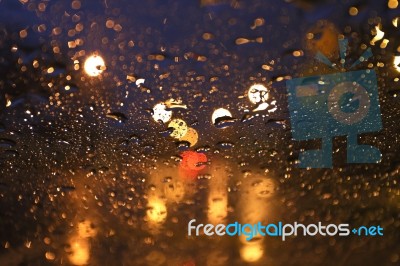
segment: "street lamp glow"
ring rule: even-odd
[[[268,89],[263,85],[261,84],[253,84],[248,91],[248,97],[251,103],[256,104],[267,101],[269,97]]]
[[[257,243],[255,244],[245,244],[240,250],[240,255],[243,261],[244,260],[246,262],[255,262],[261,259],[263,255],[263,249],[261,245]]]
[[[165,123],[171,120],[172,115],[172,111],[169,111],[164,103],[157,103],[153,108],[153,114],[152,116],[155,121],[161,121],[164,123]]]
[[[147,216],[150,222],[161,223],[165,221],[167,217],[167,209],[166,205],[164,201],[156,197],[151,197],[149,200],[148,205],[149,209],[147,211]]]
[[[395,56],[394,59],[394,66],[396,70],[396,71],[400,72],[400,56]]]
[[[226,109],[222,108],[218,108],[220,109],[217,109],[213,112],[212,117],[212,121],[215,126],[217,119],[225,117],[232,117],[232,115],[230,111]]]
[[[85,62],[84,67],[85,72],[90,76],[94,77],[98,76],[106,69],[104,60],[101,56],[97,55],[93,55],[89,57],[88,57]]]

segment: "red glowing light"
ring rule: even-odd
[[[199,171],[205,168],[204,162],[205,164],[207,161],[207,157],[205,154],[196,152],[194,151],[185,151],[181,154],[182,160],[180,166],[183,170],[190,171]]]

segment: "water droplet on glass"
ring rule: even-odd
[[[20,155],[17,151],[13,150],[6,150],[2,153],[0,153],[0,159],[5,160],[13,159],[19,157]]]
[[[228,142],[219,142],[215,145],[218,147],[224,149],[230,149],[234,147],[235,146],[234,143]]]
[[[198,148],[194,151],[201,153],[205,153],[210,151],[211,149],[211,147],[209,146],[203,146]]]
[[[237,119],[231,117],[225,116],[224,117],[220,117],[216,119],[214,124],[215,126],[216,127],[220,129],[228,127],[232,125],[236,122]]]
[[[171,128],[167,128],[166,130],[163,130],[159,132],[163,137],[167,137],[171,135],[173,133],[174,129],[173,127],[169,127]]]
[[[242,120],[241,118],[241,122],[245,122],[243,123],[249,122],[256,117],[254,114],[248,114],[250,113],[243,115]]]
[[[107,112],[106,117],[109,118],[113,119],[121,123],[126,121],[128,119],[125,114],[118,112],[110,112],[112,113],[108,113]]]
[[[186,141],[178,141],[180,142],[176,142],[176,147],[177,145],[178,150],[182,151],[186,150],[190,148],[190,142]]]
[[[134,134],[130,136],[129,139],[131,143],[135,144],[139,144],[141,142],[141,138],[138,136]]]
[[[255,188],[253,190],[255,194],[259,196],[259,197],[266,198],[271,196],[274,194],[275,188],[276,187],[275,182],[271,179],[270,179],[265,178],[254,181],[251,185]]]
[[[0,148],[7,149],[9,149],[15,146],[16,144],[17,143],[13,140],[2,138],[0,140]]]

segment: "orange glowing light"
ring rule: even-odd
[[[261,245],[259,244],[245,244],[240,250],[240,255],[243,260],[247,262],[255,262],[261,259],[264,253]]]
[[[195,145],[198,141],[198,134],[196,130],[192,128],[188,128],[187,132],[184,136],[179,139],[181,141],[185,141],[189,142],[191,147]]]

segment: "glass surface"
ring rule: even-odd
[[[95,1],[0,0],[0,265],[7,265],[289,265],[400,265],[400,215],[399,158],[400,106],[399,101],[400,51],[400,8],[396,0],[337,1],[292,0],[207,0]],[[188,236],[188,224],[194,218],[197,224],[259,223],[349,224],[350,228],[382,226],[384,236],[359,236],[352,233],[348,236],[292,236],[282,241],[281,237],[257,236],[248,242],[244,236]],[[353,92],[359,96],[343,96],[344,106],[335,117],[337,121],[358,110],[374,110],[374,117],[358,128],[352,139],[342,132],[317,105],[329,103],[326,96],[304,101],[310,113],[301,118],[294,131],[293,116],[300,112],[288,94],[289,84],[295,84],[293,95],[308,96],[316,91],[315,86],[338,82],[331,74],[352,84],[356,74],[345,80],[343,74],[359,70],[362,88]],[[365,148],[349,155],[349,143],[371,145],[381,152],[380,162],[359,163],[358,159],[369,154]],[[301,167],[304,150],[332,149],[332,161],[315,153],[309,162],[328,167]],[[339,48],[348,39],[347,52]],[[373,99],[375,91],[375,102],[363,102],[365,97]]]

